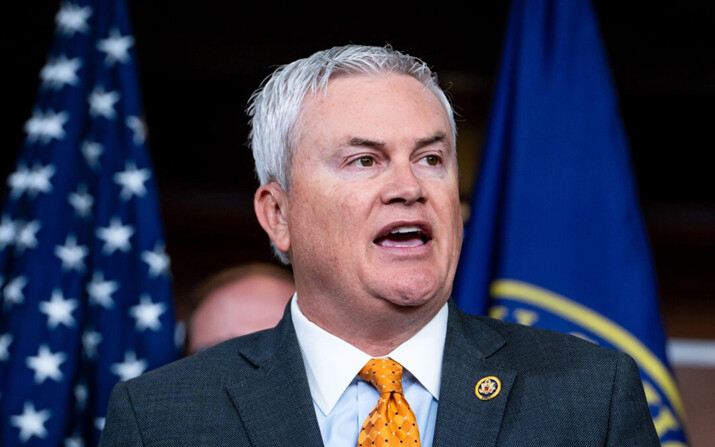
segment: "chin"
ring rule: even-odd
[[[420,307],[438,300],[440,305],[447,301],[451,287],[446,287],[448,279],[438,273],[442,270],[432,265],[416,267],[412,266],[397,266],[393,264],[382,268],[373,268],[365,271],[361,276],[362,282],[370,296],[381,298],[394,305],[404,307]]]
[[[447,301],[448,295],[441,293],[441,289],[435,285],[424,284],[420,281],[408,282],[410,281],[400,281],[400,284],[394,284],[392,288],[384,296],[386,300],[398,306],[405,307],[420,307],[432,303],[440,305]]]

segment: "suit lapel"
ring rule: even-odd
[[[495,445],[511,387],[516,377],[516,371],[490,360],[489,356],[501,348],[505,342],[501,336],[477,320],[471,319],[461,312],[450,302],[448,330],[443,361],[439,406],[433,447],[472,445],[476,443],[481,446],[491,446]],[[480,400],[475,393],[475,387],[481,378],[495,376],[501,383],[501,390],[490,400]]]
[[[253,367],[237,368],[235,384],[226,388],[234,404],[254,447],[272,447],[276,445],[294,445],[323,447],[322,440],[298,343],[292,323],[289,305],[284,316],[276,329],[256,335],[255,341],[240,353]],[[472,445],[476,442],[481,446],[495,446],[511,388],[517,375],[515,371],[489,358],[505,344],[501,336],[482,323],[465,315],[450,301],[449,318],[443,363],[439,405],[433,447]],[[478,381],[486,376],[496,376],[501,382],[501,391],[494,399],[483,401],[475,396],[475,387]]]
[[[237,410],[252,444],[256,447],[272,447],[278,445],[294,445],[323,447],[322,439],[317,421],[298,343],[290,316],[290,303],[282,320],[274,330],[264,333],[264,337],[258,337],[241,354],[254,368],[242,368],[241,375],[227,390]]]

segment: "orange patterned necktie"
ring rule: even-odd
[[[406,446],[419,447],[420,443],[418,430],[414,414],[404,397],[401,383],[403,367],[397,362],[390,359],[383,358],[370,360],[359,373],[360,377],[374,386],[380,394],[379,402],[370,413],[362,426],[358,439],[358,447],[386,446],[395,447],[402,447]]]

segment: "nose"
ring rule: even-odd
[[[427,192],[422,183],[422,180],[416,176],[411,163],[408,161],[399,163],[393,162],[386,174],[387,180],[381,195],[383,203],[387,204],[392,203],[401,203],[405,205],[410,205],[416,203],[424,203],[427,199]]]

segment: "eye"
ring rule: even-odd
[[[422,158],[427,165],[432,166],[437,166],[440,164],[441,160],[437,155],[428,155]]]
[[[356,163],[363,167],[370,167],[374,166],[375,162],[374,158],[371,156],[362,156],[356,160]]]

